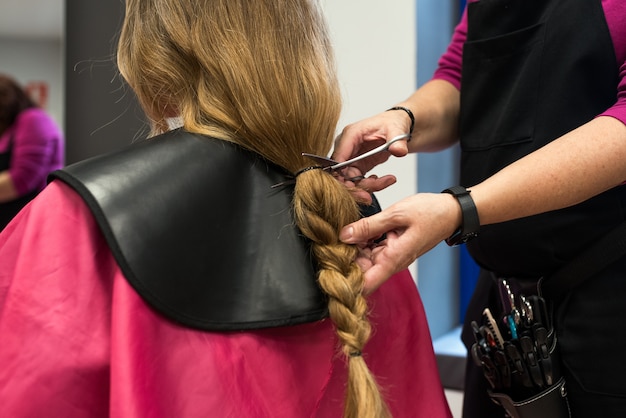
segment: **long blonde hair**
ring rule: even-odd
[[[186,130],[237,143],[294,173],[312,164],[300,154],[304,152],[324,155],[330,150],[341,107],[341,98],[329,36],[321,11],[315,0],[126,0],[126,14],[118,48],[118,66],[153,124],[153,134],[167,130],[167,118],[179,115]],[[387,415],[387,410],[374,379],[361,354],[371,332],[367,316],[367,304],[362,294],[363,274],[354,261],[358,249],[340,242],[338,235],[341,227],[359,218],[358,206],[347,190],[328,173],[320,170],[309,170],[297,176],[293,200],[294,219],[302,232],[312,243],[312,250],[318,264],[318,283],[329,298],[329,313],[349,364],[349,377],[344,416],[358,418],[377,418]]]

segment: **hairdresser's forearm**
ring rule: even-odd
[[[433,80],[426,83],[405,101],[399,104],[412,110],[415,116],[415,127],[409,147],[410,152],[429,152],[443,150],[458,141],[458,126],[460,103],[460,91],[450,83],[443,80]]]
[[[616,119],[609,117],[599,117],[512,164],[478,185],[471,187],[471,193],[478,209],[481,225],[505,221],[571,206],[618,185],[626,179],[626,126]]]

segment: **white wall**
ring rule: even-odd
[[[391,3],[378,0],[321,0],[329,24],[338,64],[339,76],[343,91],[344,107],[339,125],[339,130],[348,124],[383,111],[408,97],[416,89],[416,13],[414,0],[395,0]],[[399,199],[414,193],[417,187],[416,164],[415,154],[401,159],[393,158],[384,165],[371,172],[380,175],[389,173],[397,175],[399,182],[390,189],[376,194],[383,206],[387,206]]]
[[[414,0],[396,0],[392,1],[368,0],[321,0],[329,24],[338,65],[339,76],[343,91],[344,107],[340,121],[338,134],[345,125],[383,111],[408,97],[416,88],[416,56],[417,52],[416,25],[416,6]],[[417,156],[413,154],[403,158],[391,158],[387,163],[374,169],[371,173],[379,175],[395,174],[399,181],[389,189],[376,194],[382,206],[386,207],[406,196],[413,194],[417,191]],[[411,269],[417,280],[417,272],[415,264]]]

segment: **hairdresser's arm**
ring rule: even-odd
[[[626,179],[626,126],[614,117],[601,116],[556,140],[505,168],[480,184],[471,187],[471,194],[477,207],[481,225],[496,223],[571,206],[618,185]],[[366,269],[366,290],[370,291],[376,288],[395,272],[407,267],[417,258],[449,236],[461,225],[460,207],[450,194],[430,194],[420,193],[399,202],[380,213],[345,227],[341,236],[345,242],[365,244],[387,232],[387,240],[377,247],[367,247],[359,263]]]
[[[383,153],[357,164],[358,168],[364,173],[387,160],[391,154],[399,157],[405,155],[409,152],[434,151],[443,149],[458,141],[458,123],[460,100],[459,90],[446,80],[431,80],[410,96],[407,100],[396,105],[405,107],[411,110],[415,118],[415,124],[410,143],[400,141],[393,144],[390,149],[390,153]],[[336,142],[333,158],[339,161],[344,161],[382,144],[392,138],[409,132],[411,124],[408,114],[401,110],[384,111],[384,112],[350,125],[346,126]]]
[[[467,32],[467,17],[465,11],[462,18],[456,27],[451,41],[446,51],[440,59],[432,80],[426,83],[404,102],[395,105],[409,108],[415,117],[414,132],[408,148],[405,140],[392,145],[390,152],[396,156],[403,156],[408,152],[438,151],[457,141],[460,100],[459,92],[461,83],[462,51]],[[405,112],[399,110],[384,112],[365,120],[347,126],[337,140],[334,155],[335,160],[343,161],[367,151],[396,136],[409,132],[411,121]],[[365,161],[359,168],[365,173],[387,159],[390,154],[386,152],[381,159]]]
[[[447,81],[434,79],[425,84],[404,102],[399,104],[412,110],[416,118],[416,122],[412,138],[408,145],[410,152],[426,152],[439,151],[448,147],[457,142],[458,138],[458,123],[460,107],[460,94],[458,89]],[[396,116],[407,116],[398,111],[386,113],[396,113]]]

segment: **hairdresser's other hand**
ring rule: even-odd
[[[386,175],[382,177],[375,175],[363,176],[360,170],[354,167],[349,167],[343,170],[344,177],[340,175],[336,178],[347,187],[352,195],[359,204],[372,205],[372,193],[374,193],[384,189],[397,182],[395,175]]]
[[[460,207],[453,195],[447,194],[419,193],[400,201],[379,213],[350,224],[343,228],[340,235],[341,241],[359,245],[362,250],[357,262],[365,272],[365,282],[364,293],[370,293],[376,289],[395,273],[406,268],[419,257],[453,234],[461,222],[461,212]],[[377,243],[373,242],[386,234],[386,239]]]
[[[335,147],[332,158],[340,162],[353,158],[383,144],[396,136],[408,133],[410,125],[406,113],[399,111],[387,111],[347,126],[343,130],[341,134],[335,139]],[[371,157],[355,163],[355,167],[359,169],[362,173],[366,173],[376,166],[386,161],[392,155],[399,157],[405,156],[408,152],[407,141],[402,140],[392,144],[387,152],[382,152]]]

